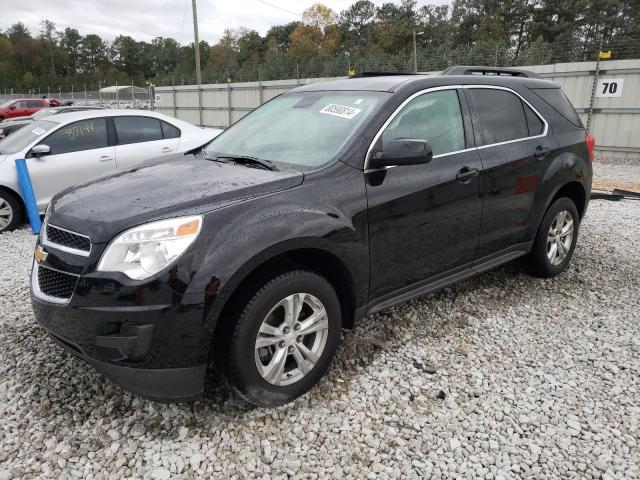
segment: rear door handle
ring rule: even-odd
[[[549,151],[550,151],[548,147],[542,145],[538,145],[535,149],[534,154],[535,158],[539,160],[541,160],[545,158],[549,153]]]
[[[99,161],[104,162],[113,160],[113,158],[107,155],[105,155],[100,157],[99,156]]]
[[[161,151],[164,153],[167,153],[172,151],[172,148],[170,147],[163,147]]]
[[[474,177],[478,176],[480,172],[478,168],[470,168],[465,166],[459,170],[459,171],[456,175],[456,180],[461,183],[468,183]]]

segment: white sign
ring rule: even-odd
[[[45,133],[46,131],[44,129],[37,127],[32,130],[32,134],[33,133],[38,136],[39,136]]]
[[[160,103],[161,96],[160,94],[156,94],[155,97],[155,104]]]
[[[342,105],[334,104],[327,104],[324,108],[320,110],[320,113],[336,116],[347,119],[352,119],[363,110],[356,108]]]
[[[600,98],[615,97],[621,97],[623,88],[623,79],[599,79],[597,86],[596,97]]]

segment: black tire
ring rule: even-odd
[[[239,306],[240,313],[236,320],[229,323],[217,333],[225,338],[216,338],[216,367],[225,377],[229,385],[240,397],[257,406],[272,407],[287,403],[307,392],[318,382],[328,369],[339,343],[342,322],[340,305],[337,294],[331,284],[323,277],[310,271],[294,270],[279,275],[262,285],[257,285],[254,293],[244,305]],[[262,323],[274,306],[287,297],[299,293],[312,294],[321,302],[327,312],[328,326],[326,342],[318,360],[307,374],[291,385],[278,386],[266,381],[258,370],[254,353],[258,333]]]
[[[574,202],[570,198],[562,197],[553,202],[547,211],[541,223],[534,241],[532,250],[526,258],[524,263],[527,270],[531,275],[543,278],[548,278],[556,276],[562,273],[569,267],[577,242],[579,230],[579,215]],[[558,214],[563,211],[568,212],[573,222],[573,234],[570,247],[567,254],[561,262],[557,264],[553,264],[548,255],[548,235],[553,224]]]
[[[8,224],[4,225],[6,217],[1,214],[4,218],[0,218],[0,233],[14,230],[21,224],[23,212],[20,201],[12,194],[6,191],[0,190],[0,210],[4,210],[8,207],[11,211],[10,215],[11,219]]]

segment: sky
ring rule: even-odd
[[[193,27],[191,13],[191,0],[22,0],[11,2],[11,8],[0,8],[0,31],[4,31],[12,24],[22,21],[34,36],[40,30],[39,24],[44,18],[53,21],[59,30],[69,27],[78,29],[81,34],[95,33],[110,41],[119,35],[128,35],[138,40],[148,41],[157,36],[172,37],[184,45],[193,41]],[[210,43],[216,43],[226,28],[236,29],[242,27],[254,29],[264,35],[271,26],[299,20],[303,11],[318,1],[340,12],[356,0],[197,0],[200,37]],[[450,3],[448,0],[418,0],[418,5]],[[383,0],[372,0],[379,6]],[[0,3],[10,2],[10,0],[0,0]],[[386,0],[396,3],[400,0]]]

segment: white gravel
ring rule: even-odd
[[[65,354],[35,325],[28,297],[27,280],[34,239],[27,229],[0,236],[0,480],[15,478],[193,478],[200,477],[397,478],[569,478],[640,479],[640,202],[592,201],[582,229],[572,268],[559,278],[545,281],[526,276],[515,263],[362,321],[354,332],[345,332],[343,343],[329,375],[305,397],[278,409],[250,409],[218,388],[211,388],[212,399],[189,405],[162,405],[140,399],[119,389],[80,361]]]

